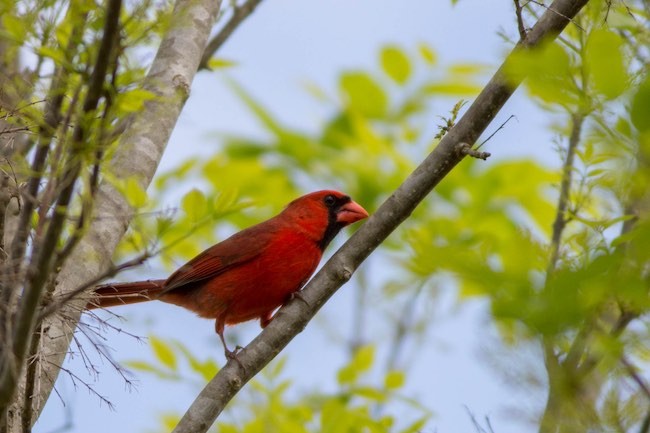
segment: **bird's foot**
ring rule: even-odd
[[[233,351],[229,350],[226,346],[225,351],[225,356],[228,361],[228,362],[232,360],[232,361],[236,362],[243,371],[247,371],[246,370],[244,366],[240,360],[239,361],[238,355],[243,349],[244,348],[238,345],[237,345]]]

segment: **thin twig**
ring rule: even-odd
[[[411,292],[410,296],[403,305],[401,313],[398,319],[388,352],[388,358],[386,364],[386,370],[387,372],[398,368],[399,357],[405,344],[405,340],[409,335],[413,335],[412,331],[412,327],[416,317],[415,314],[419,299],[424,290],[425,284],[420,284],[416,289]]]
[[[59,310],[64,305],[73,299],[82,294],[90,288],[95,286],[105,279],[114,276],[120,272],[133,267],[139,266],[148,260],[153,254],[146,252],[139,256],[116,266],[112,266],[107,270],[93,279],[83,284],[52,301],[50,304],[41,311],[38,317],[38,322],[41,322],[45,318]]]
[[[27,132],[34,133],[36,132],[31,129],[36,127],[35,126],[27,126],[23,127],[20,127],[4,129],[0,131],[0,135],[5,134],[11,134],[19,132]]]
[[[504,128],[507,123],[513,118],[517,119],[515,115],[511,115],[493,132],[482,142],[474,149],[478,150],[479,149],[486,143],[495,136],[498,132],[499,131]]]
[[[522,12],[522,7],[519,0],[514,0],[515,10],[517,20],[519,36],[520,36],[520,40],[524,40],[526,37],[526,30],[523,19]]]
[[[559,254],[562,235],[567,223],[566,215],[570,197],[575,154],[579,144],[584,115],[574,113],[572,117],[572,127],[565,159],[563,164],[561,185],[555,220],[552,227],[551,250],[551,255],[546,273],[546,290],[552,290],[551,280],[556,269],[559,258]],[[542,345],[545,355],[546,369],[549,382],[549,389],[546,406],[540,422],[540,432],[546,432],[551,429],[556,415],[555,411],[559,408],[555,404],[558,398],[556,387],[552,385],[558,380],[557,376],[562,374],[560,370],[567,367],[574,372],[577,367],[576,363],[580,360],[587,346],[586,342],[591,334],[592,328],[585,323],[569,348],[566,360],[571,364],[560,363],[555,355],[553,339],[543,338]]]
[[[649,408],[642,422],[640,427],[639,428],[639,433],[649,433],[650,431],[650,408]]]
[[[209,41],[203,54],[199,66],[199,70],[205,69],[209,69],[208,62],[216,52],[246,18],[251,15],[262,0],[248,0],[238,6],[234,4],[232,14],[229,20],[219,32]]]
[[[106,397],[100,394],[89,384],[82,379],[71,370],[60,365],[55,366],[60,370],[66,373],[71,378],[73,386],[76,389],[79,383],[83,385],[87,390],[90,393],[94,395],[112,411],[114,411],[115,407],[111,401]]]
[[[557,10],[552,7],[552,5],[548,6],[543,3],[539,1],[533,0],[528,0],[529,3],[533,3],[546,9],[551,12],[556,14],[565,19],[570,21],[573,24],[579,29],[585,33],[585,29],[578,24],[573,18],[569,18],[569,17],[561,13]]]
[[[559,257],[559,253],[562,235],[567,222],[567,211],[572,181],[572,175],[576,150],[579,143],[582,127],[584,120],[584,115],[575,112],[572,116],[572,127],[568,145],[566,157],[563,166],[563,171],[556,215],[552,228],[551,253],[547,274],[550,275],[555,271]]]
[[[639,375],[636,367],[624,356],[621,357],[621,362],[628,374],[639,387],[642,392],[649,401],[650,399],[650,388],[643,378]]]

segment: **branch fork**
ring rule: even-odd
[[[464,142],[459,142],[456,146],[455,150],[457,155],[460,157],[468,156],[479,159],[485,160],[492,155],[488,152],[482,152],[472,148],[469,144]]]

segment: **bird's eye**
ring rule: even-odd
[[[332,207],[336,202],[336,201],[335,197],[331,195],[327,195],[324,199],[324,202],[327,207]]]

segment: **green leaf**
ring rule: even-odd
[[[465,82],[457,81],[459,82],[440,82],[428,84],[424,89],[428,94],[458,96],[473,96],[479,93],[481,89],[480,86]]]
[[[140,88],[135,89],[120,93],[116,98],[116,107],[124,113],[132,113],[141,111],[144,107],[144,103],[155,98],[157,94]]]
[[[628,77],[626,71],[626,67],[623,55],[623,41],[621,37],[612,31],[605,29],[597,29],[592,31],[587,40],[585,51],[585,63],[590,75],[593,88],[602,95],[609,99],[615,98],[624,92],[628,85]]]
[[[425,430],[423,429],[427,422],[429,417],[425,416],[417,420],[403,430],[400,431],[400,433],[415,433],[420,432]]]
[[[355,369],[360,372],[364,372],[368,370],[373,365],[374,355],[375,351],[373,346],[368,345],[362,347],[357,350],[352,361],[352,365],[354,365]]]
[[[147,194],[143,187],[140,184],[134,177],[129,177],[125,183],[123,192],[124,192],[125,197],[130,205],[135,208],[141,207],[145,205],[147,200]]]
[[[374,346],[365,346],[358,349],[355,353],[350,363],[339,370],[337,377],[340,384],[351,384],[355,382],[361,374],[369,369],[372,365],[374,358]]]
[[[143,361],[126,361],[122,363],[128,367],[133,369],[145,372],[155,373],[159,373],[161,371],[157,367],[147,362]]]
[[[428,45],[424,43],[420,43],[418,46],[418,50],[421,56],[424,60],[424,61],[430,65],[435,65],[437,60],[436,55],[432,48],[428,46]]]
[[[176,356],[171,346],[154,336],[150,336],[149,338],[151,345],[153,351],[157,359],[164,365],[168,367],[173,370],[175,370],[177,365]]]
[[[186,194],[183,198],[181,202],[181,206],[184,211],[187,215],[190,220],[196,221],[202,218],[206,214],[207,210],[207,201],[203,193],[197,189],[193,189]]]
[[[201,361],[195,356],[191,352],[186,346],[179,342],[175,342],[175,346],[182,352],[189,364],[192,370],[200,375],[204,380],[208,381],[212,379],[218,372],[219,368],[215,361],[211,359],[205,361]]]
[[[372,387],[363,386],[354,388],[353,393],[358,396],[371,400],[381,402],[386,400],[386,394]]]
[[[51,58],[55,63],[60,64],[65,64],[65,57],[62,50],[46,46],[41,46],[36,49],[37,54],[44,57]]]
[[[337,379],[338,383],[342,385],[347,384],[351,384],[356,380],[357,376],[356,372],[351,366],[347,366],[340,369],[337,374]]]
[[[380,86],[369,74],[362,72],[348,72],[341,75],[339,86],[341,91],[344,95],[350,108],[351,109],[371,118],[378,118],[382,117],[386,114],[388,107],[388,97]]]
[[[181,418],[179,415],[169,414],[165,414],[161,415],[161,422],[163,425],[163,431],[172,431],[178,424]]]
[[[400,84],[403,84],[407,82],[411,74],[411,66],[408,58],[400,48],[396,46],[385,46],[381,52],[381,62],[384,72],[396,82]]]
[[[531,94],[548,103],[559,104],[574,104],[578,103],[577,91],[572,81],[573,71],[571,67],[570,57],[558,43],[549,43],[531,50],[516,50],[505,65],[506,76],[516,84],[525,79],[525,83]]]
[[[650,74],[641,84],[632,99],[630,114],[632,123],[640,132],[650,131]]]
[[[389,389],[395,389],[399,388],[403,386],[405,381],[405,376],[404,372],[400,371],[393,370],[388,372],[385,377],[384,382],[385,387]]]
[[[486,65],[477,63],[457,63],[448,67],[448,74],[454,76],[463,75],[467,76],[478,75],[489,71],[489,69]]]
[[[2,30],[10,35],[11,39],[15,42],[23,42],[29,28],[20,18],[10,13],[4,13],[2,17]],[[4,36],[0,34],[0,37]]]
[[[211,70],[231,68],[237,65],[237,62],[234,61],[221,58],[211,58],[208,62],[207,66]]]

